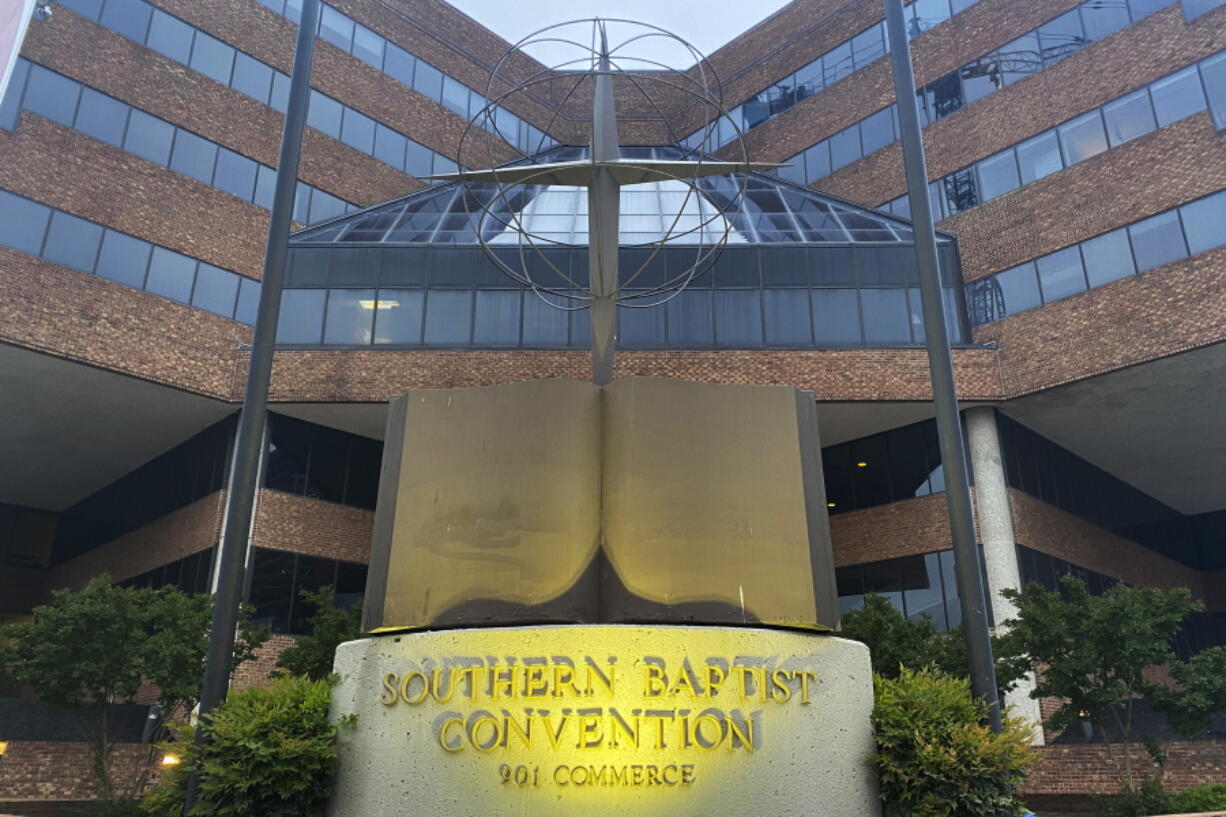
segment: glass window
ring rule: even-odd
[[[1077,163],[1107,150],[1107,142],[1101,115],[1097,109],[1061,125],[1058,129],[1066,167]]]
[[[0,101],[0,128],[15,129],[19,117],[21,100],[32,64],[20,58],[16,61],[9,85]]]
[[[1174,0],[1127,0],[1134,21],[1139,20],[1171,4]]]
[[[147,43],[149,47],[183,64],[188,64],[190,60],[194,29],[182,21],[163,12],[159,9],[153,9]]]
[[[1020,144],[1016,147],[1022,183],[1027,184],[1063,169],[1063,164],[1057,134],[1052,130],[1040,134]]]
[[[1179,208],[1188,243],[1190,253],[1195,254],[1217,247],[1226,242],[1226,233],[1222,230],[1226,222],[1226,190]]]
[[[155,246],[152,253],[145,290],[184,303],[189,303],[191,295],[197,261],[191,258],[164,248]]]
[[[942,180],[944,191],[945,210],[950,216],[979,205],[980,199],[975,174],[973,168],[967,168],[947,176]]]
[[[331,43],[346,52],[350,52],[352,46],[354,30],[354,21],[326,4],[321,7],[320,28],[320,37],[324,40]]]
[[[1038,306],[1042,303],[1034,262],[1028,262],[997,274],[994,278],[1004,304],[1004,315],[1012,315]]]
[[[1032,32],[1024,35],[1004,46],[998,51],[998,57],[1001,61],[1002,81],[1006,85],[1016,82],[1043,68],[1037,33]]]
[[[714,345],[712,294],[709,290],[691,286],[666,303],[669,340],[670,348],[702,348]]]
[[[101,24],[140,44],[144,42],[149,25],[152,8],[142,0],[107,0],[102,12]]]
[[[195,285],[191,299],[192,305],[224,317],[232,317],[238,293],[239,279],[237,275],[206,263],[201,262],[198,266]]]
[[[911,35],[913,37],[936,26],[950,17],[951,11],[948,0],[916,0],[912,7],[914,13]]]
[[[236,90],[264,103],[268,102],[272,83],[273,71],[270,67],[240,52],[236,52],[234,68],[231,86]]]
[[[1182,0],[1182,4],[1186,21],[1191,21],[1206,13],[1223,5],[1226,0]]]
[[[469,344],[471,335],[472,292],[467,290],[429,290],[426,297],[425,344],[456,345]]]
[[[387,74],[407,86],[412,86],[415,57],[403,49],[390,42],[386,45],[385,63],[383,69]]]
[[[1138,271],[1142,272],[1187,256],[1187,251],[1177,212],[1169,212],[1157,215],[1128,227]]]
[[[276,340],[277,344],[320,344],[327,290],[319,289],[287,289],[283,291]]]
[[[931,83],[925,89],[925,103],[929,113],[930,120],[940,119],[957,111],[965,104],[961,83],[959,71],[954,71]]]
[[[359,24],[354,29],[352,54],[359,59],[378,70],[382,70],[385,44],[386,40],[381,36]]]
[[[563,346],[567,345],[568,319],[567,313],[550,306],[532,292],[526,292],[523,301],[523,343],[527,346],[539,346],[544,347]]]
[[[312,89],[310,96],[307,120],[307,124],[336,139],[340,139],[343,107],[339,102]]]
[[[1115,147],[1152,131],[1156,126],[1154,112],[1146,88],[1104,105],[1103,111],[1107,132],[1111,147]]]
[[[351,108],[345,108],[343,112],[343,121],[341,139],[347,144],[367,154],[372,154],[375,134],[375,123],[373,119],[362,114]]]
[[[4,191],[0,190],[0,244],[33,255],[38,255],[42,247],[44,235],[51,216],[50,208]]]
[[[1130,22],[1128,10],[1123,2],[1106,3],[1102,2],[1081,3],[1080,9],[1085,35],[1090,42],[1100,40],[1119,30],[1128,26]]]
[[[26,109],[67,127],[72,127],[77,107],[81,86],[73,80],[48,70],[36,64],[31,64],[29,77],[23,104]]]
[[[1216,128],[1220,130],[1226,128],[1226,53],[1221,53],[1203,61],[1200,66]]]
[[[287,109],[289,94],[290,79],[289,76],[279,71],[273,71],[272,89],[269,100],[269,106],[284,114]]]
[[[343,214],[345,210],[345,202],[338,198],[318,189],[313,189],[311,197],[308,222],[314,223]]]
[[[992,54],[975,61],[960,69],[965,104],[970,104],[992,93],[1004,84],[1000,73],[999,62],[996,55]]]
[[[253,280],[240,276],[240,283],[238,300],[235,312],[235,319],[249,325],[253,325],[256,321],[260,291],[260,284]]]
[[[373,321],[376,310],[375,290],[371,289],[334,289],[329,291],[324,332],[324,343],[336,345],[365,345],[371,342]]]
[[[855,68],[858,69],[883,56],[886,52],[882,24],[877,24],[857,35],[852,41],[852,48]]]
[[[828,176],[831,171],[830,149],[828,140],[824,140],[805,150],[804,156],[806,167],[807,178],[812,181]]]
[[[407,141],[405,137],[397,132],[376,122],[375,129],[373,155],[381,161],[399,169],[404,170]]]
[[[619,329],[618,334],[618,342],[628,348],[661,348],[665,346],[665,312],[661,309],[649,307],[650,308],[618,308]]]
[[[180,128],[175,135],[174,146],[170,163],[171,169],[206,183],[211,183],[218,149],[217,145]]]
[[[95,271],[97,275],[137,289],[144,288],[145,279],[152,246],[145,241],[108,229],[104,235]]]
[[[944,631],[948,627],[940,572],[939,557],[938,553],[930,553],[922,556],[912,556],[901,559],[904,599],[907,617],[912,620],[931,619],[937,630]]]
[[[809,290],[799,289],[768,289],[763,292],[763,300],[765,316],[766,345],[785,346],[807,346],[812,344]]]
[[[868,155],[896,140],[893,121],[893,108],[886,108],[864,119],[860,124],[862,144],[862,155]]]
[[[1049,65],[1060,60],[1084,46],[1086,42],[1078,10],[1075,8],[1040,27],[1038,31],[1044,64]]]
[[[413,88],[429,98],[437,100],[441,98],[443,77],[442,73],[429,64],[417,59],[413,81]]]
[[[461,83],[444,74],[442,82],[442,101],[444,105],[462,116],[467,116],[469,96],[469,89]]]
[[[248,201],[253,199],[258,166],[254,161],[224,148],[219,148],[217,160],[214,186],[233,195]]]
[[[851,74],[854,69],[854,65],[851,50],[851,45],[849,41],[841,44],[825,54],[822,59],[824,70],[825,85],[830,85]]]
[[[1036,261],[1044,303],[1049,303],[1086,290],[1087,286],[1078,247],[1072,246],[1040,258]]]
[[[715,303],[715,325],[718,345],[724,347],[747,348],[757,348],[763,344],[760,290],[718,290],[714,293]]]
[[[255,191],[253,200],[257,205],[267,209],[271,209],[275,188],[276,170],[263,165],[258,165]]]
[[[168,165],[175,129],[172,125],[136,109],[131,109],[128,126],[124,141],[124,149],[136,155],[163,166]]]
[[[832,169],[837,170],[857,160],[862,156],[861,149],[859,128],[856,124],[830,137],[829,141],[831,152],[831,163]]]
[[[1126,230],[1121,229],[1084,241],[1081,246],[1089,286],[1093,288],[1130,275],[1135,272],[1134,264]]]
[[[909,312],[906,297],[906,291],[902,289],[861,289],[860,296],[864,329],[865,341],[871,344],[876,343],[894,344],[911,342]]]
[[[477,290],[476,295],[473,343],[478,346],[515,346],[519,345],[521,301],[521,292],[513,290]]]
[[[94,138],[121,147],[127,122],[128,106],[119,101],[88,88],[83,88],[75,125],[76,129]]]
[[[98,20],[101,13],[102,4],[102,0],[60,0],[61,5],[71,9],[75,12],[94,21]]]
[[[1160,128],[1205,109],[1206,105],[1198,71],[1195,65],[1165,78],[1154,82],[1150,87]]]
[[[50,227],[42,254],[47,260],[87,272],[93,272],[103,231],[100,226],[63,212],[54,211],[50,221]]]
[[[978,164],[979,178],[981,187],[980,191],[984,201],[993,199],[1017,188],[1020,184],[1020,178],[1015,154],[1013,149],[1008,149],[996,155],[983,160]]]
[[[812,318],[815,340],[818,346],[828,345],[835,346],[861,343],[858,296],[856,289],[815,289],[810,292],[812,308]]]
[[[196,31],[190,65],[194,69],[225,85],[229,85],[235,58],[235,49],[215,38],[201,31]]]

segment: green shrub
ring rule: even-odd
[[[358,602],[347,608],[337,608],[334,603],[334,587],[326,586],[315,591],[305,589],[300,592],[304,602],[315,609],[309,620],[311,631],[309,635],[298,638],[296,642],[281,653],[276,664],[279,669],[294,675],[302,675],[314,680],[321,680],[331,675],[336,649],[341,644],[361,637],[362,604]]]
[[[896,679],[874,676],[875,702],[873,718],[879,750],[873,757],[879,771],[884,817],[1013,817],[1022,811],[1013,789],[1024,780],[1026,770],[1038,758],[1030,749],[1031,730],[1022,719],[1006,718],[1004,732],[994,735],[986,725],[987,707],[972,695],[968,682],[931,670],[911,671],[904,668]]]
[[[335,744],[338,727],[327,720],[331,689],[326,681],[313,681],[300,677],[277,678],[270,686],[235,691],[207,720],[212,740],[196,748],[187,736],[174,746],[184,747],[184,762],[142,801],[147,814],[163,817],[174,815],[175,802],[181,803],[187,771],[197,771],[200,776],[200,794],[192,814],[206,817],[323,817],[333,786],[337,755]]]
[[[1164,815],[1172,812],[1170,800],[1163,787],[1159,778],[1147,777],[1142,780],[1139,786],[1133,787],[1126,782],[1122,783],[1118,792],[1115,796],[1095,798],[1096,810],[1101,817],[1146,817],[1150,815]]]
[[[1194,813],[1226,810],[1226,783],[1214,783],[1195,787],[1171,796],[1169,803],[1170,811],[1174,813]]]

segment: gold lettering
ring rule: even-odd
[[[752,716],[743,720],[743,724],[738,724],[736,716],[737,712],[725,716],[724,723],[729,740],[729,749],[738,748],[738,744],[752,754],[754,750],[753,741],[753,720]]]
[[[686,692],[692,697],[696,697],[697,695],[689,674],[684,666],[677,672],[676,680],[673,686],[669,691],[669,696],[676,696],[682,692]]]
[[[555,665],[553,668],[553,697],[564,697],[564,687],[568,687],[574,696],[579,696],[582,694],[575,682],[574,670],[572,666],[562,665]]]
[[[404,675],[400,682],[399,690],[401,699],[406,703],[412,705],[420,704],[429,696],[429,682],[425,674],[419,671],[412,671]],[[419,680],[421,685],[421,694],[415,698],[411,697],[409,691],[411,682],[415,679]]]
[[[460,736],[456,736],[453,742],[448,740],[447,733],[449,727],[456,726],[463,730],[463,719],[456,717],[445,719],[440,728],[438,735],[438,740],[441,747],[444,751],[451,753],[457,753],[461,751],[463,746],[463,738]]]
[[[603,739],[603,733],[601,729],[602,721],[600,716],[602,709],[587,709],[578,711],[579,738],[575,748],[582,749],[592,749],[601,747]]]
[[[694,781],[694,776],[693,772],[694,768],[694,764],[684,764],[680,766],[682,776],[681,781],[682,785],[691,785]]]
[[[664,727],[666,722],[675,720],[675,710],[647,710],[643,715],[644,719],[655,724],[656,728],[655,743],[654,748],[661,749],[667,748],[665,740],[665,731]]]
[[[607,674],[601,671],[600,669],[590,657],[586,657],[584,661],[588,664],[586,683],[588,696],[594,694],[594,679],[598,680],[605,689],[607,695],[612,696],[614,691],[615,666],[613,658],[608,661]]]
[[[545,676],[545,666],[529,666],[524,668],[524,674],[523,693],[525,698],[540,698],[548,696],[549,684],[548,680]]]
[[[772,672],[771,677],[773,688],[771,691],[771,697],[778,702],[785,702],[789,700],[792,694],[792,690],[788,682],[793,673],[787,670],[777,669]]]
[[[809,683],[810,679],[816,681],[818,673],[810,671],[796,671],[801,679],[801,704],[810,704],[809,693]]]
[[[492,668],[490,682],[490,698],[496,700],[502,697],[514,697],[514,689],[515,671],[518,667],[513,666]]]
[[[676,786],[677,781],[675,776],[678,770],[678,766],[671,764],[661,768],[661,778],[664,783],[669,786]],[[669,774],[672,772],[673,776],[670,780]]]
[[[556,731],[550,729],[550,721],[547,712],[541,712],[545,725],[546,735],[549,740],[552,749],[556,750],[558,749],[561,737],[569,720],[569,715],[563,714],[560,722]]]
[[[725,736],[725,723],[708,711],[701,714],[693,720],[692,733],[694,742],[701,748],[709,750],[716,748],[723,740]],[[718,736],[713,739],[704,736],[702,728],[705,722],[713,723]]]
[[[381,694],[379,699],[381,703],[387,706],[395,704],[398,698],[398,690],[397,685],[398,677],[396,673],[386,673],[382,679],[383,692]]]
[[[751,697],[752,693],[751,688],[751,680],[754,676],[754,669],[750,667],[737,666],[732,669],[740,674],[740,690],[742,699],[747,700]]]
[[[712,665],[706,666],[706,697],[711,698],[717,696],[720,689],[728,677],[729,673],[721,667]]]
[[[666,692],[667,688],[667,680],[661,667],[647,663],[644,667],[645,674],[644,679],[644,697],[658,697]]]
[[[643,782],[643,767],[637,764],[631,766],[631,776],[632,785],[637,786],[641,786]]]
[[[636,717],[635,727],[631,728],[617,709],[609,708],[610,733],[609,744],[613,748],[619,748],[621,744],[618,739],[619,732],[626,737],[628,743],[632,745],[635,749],[639,749],[639,734],[638,727],[639,721]]]
[[[625,786],[628,782],[628,774],[625,766],[621,766],[612,768],[610,784],[613,785],[620,785]]]
[[[437,668],[432,671],[432,696],[435,701],[439,703],[446,703],[450,701],[456,691],[458,670],[455,668],[450,669],[449,678],[448,689],[446,697],[440,697],[441,683],[441,670]]]
[[[484,715],[472,721],[468,730],[469,740],[473,747],[482,753],[488,753],[498,746],[503,740],[503,727],[497,719],[489,715]],[[482,741],[480,734],[481,728],[488,724],[492,733],[488,741]]]
[[[525,719],[526,726],[523,725],[508,713],[505,713],[502,746],[508,749],[512,730],[516,732],[524,747],[528,749],[532,749],[531,728],[533,719],[531,714],[526,714]]]
[[[570,768],[564,765],[560,765],[555,768],[554,775],[554,780],[557,785],[563,786],[568,785],[567,773]]]

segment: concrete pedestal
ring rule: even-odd
[[[872,686],[868,651],[863,645],[830,636],[748,628],[611,625],[558,626],[439,631],[383,636],[343,644],[334,664],[341,679],[333,694],[332,718],[357,715],[356,725],[341,730],[338,782],[329,817],[497,817],[501,815],[604,815],[684,817],[713,814],[828,815],[879,815],[876,775],[868,759],[875,747],[871,728]]]

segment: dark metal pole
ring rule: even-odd
[[[254,329],[247,383],[236,435],[219,558],[213,615],[198,712],[203,717],[224,701],[229,684],[251,522],[256,495],[269,388],[290,227],[292,219],[302,135],[308,109],[311,67],[319,12],[319,0],[304,0],[282,137],[256,323]],[[189,778],[183,814],[187,814],[197,799],[199,782],[195,773]],[[208,738],[203,723],[196,733],[197,745]]]
[[[938,255],[928,189],[927,173],[916,99],[914,78],[902,0],[885,0],[886,14],[906,176],[918,264],[923,316],[940,448],[946,484],[946,495],[955,559],[956,574],[973,691],[988,704],[992,727],[998,733],[1002,728],[978,545],[971,499],[965,443],[959,415],[955,380],[942,302]]]

